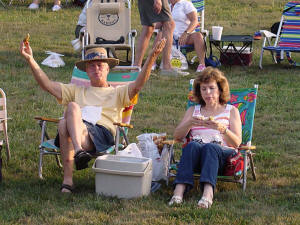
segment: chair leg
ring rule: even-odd
[[[257,180],[256,175],[254,164],[253,159],[252,153],[249,154],[250,164],[251,170],[254,182],[255,181]]]
[[[58,164],[58,167],[62,168],[62,166],[59,155],[57,154],[55,155],[57,166]]]
[[[2,141],[0,141],[0,184],[2,181],[2,152],[1,154],[2,146]]]
[[[262,69],[262,62],[264,49],[262,48],[260,56],[259,64],[259,68]]]
[[[244,192],[246,190],[247,176],[247,162],[248,164],[247,159],[247,154],[246,150],[243,154],[244,158],[244,167],[243,171],[242,186]]]
[[[43,179],[42,170],[43,162],[43,158],[44,152],[43,154],[43,149],[40,149],[40,153],[39,162],[38,174],[40,179]]]
[[[9,161],[11,157],[9,144],[7,130],[7,126],[5,122],[4,125],[4,134],[6,147],[7,161],[7,162]]]

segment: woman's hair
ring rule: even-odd
[[[220,93],[219,100],[220,104],[223,105],[227,103],[230,99],[230,94],[229,85],[227,79],[222,72],[218,69],[212,67],[208,67],[203,71],[202,71],[200,75],[194,80],[193,87],[193,94],[195,102],[200,103],[203,107],[206,104],[201,95],[201,91],[200,86],[201,84],[208,83],[212,81],[216,81]]]

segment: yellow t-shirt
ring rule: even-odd
[[[75,102],[82,108],[86,106],[97,106],[102,107],[101,118],[96,123],[107,128],[114,136],[116,133],[116,128],[113,124],[113,122],[121,122],[122,114],[122,110],[127,106],[132,105],[128,93],[128,85],[126,85],[115,87],[93,87],[91,86],[87,88],[77,86],[73,84],[61,84],[62,94],[62,101],[57,101],[61,104],[65,106],[70,102]]]

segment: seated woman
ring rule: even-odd
[[[173,34],[173,38],[178,41],[179,46],[189,45],[193,44],[198,58],[199,62],[196,72],[202,72],[205,68],[205,47],[203,37],[200,32],[194,32],[199,23],[198,20],[197,11],[193,4],[189,1],[185,0],[170,0],[172,16],[175,23],[175,29]],[[160,24],[156,24],[156,28],[160,28]],[[159,39],[161,34],[159,34]]]
[[[208,66],[195,80],[193,87],[193,92],[195,100],[199,105],[190,107],[186,112],[182,120],[174,132],[174,139],[179,140],[189,137],[191,141],[183,149],[179,164],[176,178],[174,182],[175,188],[173,195],[168,205],[179,204],[183,202],[183,193],[194,187],[194,181],[193,172],[201,172],[200,185],[203,192],[202,198],[198,201],[198,206],[202,208],[209,208],[212,204],[213,196],[218,174],[222,174],[223,169],[227,158],[234,153],[236,148],[241,144],[241,122],[239,112],[237,108],[231,105],[226,104],[230,98],[229,86],[226,78],[220,70]]]

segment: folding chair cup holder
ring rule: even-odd
[[[243,170],[241,174],[235,174],[232,176],[218,176],[218,180],[221,181],[238,183],[242,184],[242,187],[245,192],[247,180],[247,173],[248,169],[251,169],[253,180],[256,180],[256,175],[253,158],[254,153],[252,152],[257,148],[251,145],[253,127],[256,102],[258,87],[258,85],[254,85],[254,88],[249,88],[237,89],[231,90],[231,98],[228,103],[238,108],[241,117],[242,127],[242,143],[238,149],[241,153],[243,157],[244,161],[244,166]],[[173,141],[165,141],[164,143],[168,145],[170,154],[169,163],[169,167],[168,178],[175,176],[177,168],[177,163],[178,163],[175,159],[175,157],[173,145],[177,142]],[[192,98],[193,79],[190,80],[187,108],[196,105]],[[202,175],[200,174],[195,174],[196,178]]]
[[[40,156],[39,159],[39,169],[38,173],[40,178],[43,179],[42,169],[43,167],[43,159],[44,155],[54,155],[58,166],[62,167],[59,156],[60,152],[59,148],[54,144],[54,139],[51,139],[47,132],[47,123],[58,123],[59,119],[48,118],[39,116],[35,117],[38,122],[41,128],[41,141],[39,147]],[[134,128],[130,123],[131,117],[133,110],[134,105],[125,108],[122,113],[122,121],[114,123],[117,127],[115,139],[115,145],[111,147],[101,154],[97,154],[90,152],[94,158],[100,155],[112,153],[113,151],[117,151],[125,147],[130,143],[127,137],[128,128]],[[109,84],[114,87],[116,86],[128,84],[129,83],[135,81],[138,75],[138,72],[126,72],[110,72],[107,79]],[[71,83],[81,86],[87,87],[90,86],[90,81],[86,73],[74,67],[72,75]]]

